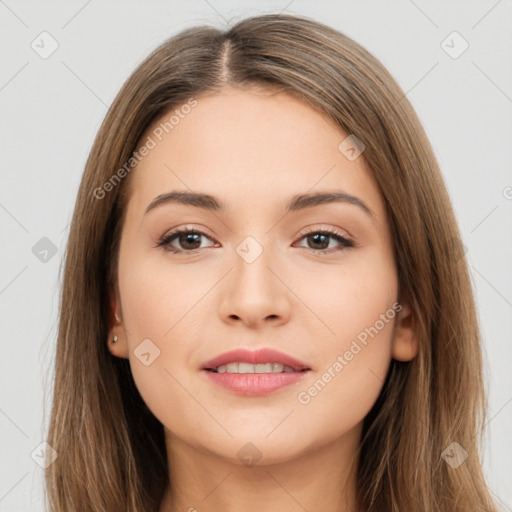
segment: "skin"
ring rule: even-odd
[[[108,348],[115,357],[129,358],[135,382],[149,408],[164,426],[171,477],[160,511],[314,511],[355,511],[355,464],[363,420],[377,399],[392,358],[406,362],[416,356],[417,346],[409,304],[401,303],[402,309],[306,404],[298,402],[298,394],[309,389],[365,329],[375,324],[398,300],[398,280],[385,204],[377,185],[360,157],[351,162],[337,148],[347,136],[324,115],[290,95],[259,89],[224,89],[219,93],[197,97],[198,103],[136,167],[120,243],[118,289],[111,293],[112,315],[118,314],[109,334],[119,340]],[[236,347],[272,347],[307,363],[312,369],[299,382],[262,397],[240,397],[211,383],[199,368],[203,362]],[[284,214],[284,206],[294,194],[340,190],[359,198],[375,213],[373,218],[356,205],[334,202]],[[156,196],[173,190],[209,193],[227,204],[226,212],[214,212],[183,204],[165,204],[143,213]],[[187,227],[206,232],[195,245],[185,238],[171,242],[182,254],[175,254],[157,246],[159,240],[174,229]],[[264,248],[262,254],[249,264],[235,250],[250,235]],[[145,338],[159,348],[160,355],[146,367],[133,353]],[[346,249],[331,236],[324,241],[307,237],[325,228],[336,229],[356,244]],[[261,455],[256,464],[248,465],[237,454],[243,448]],[[148,128],[145,138],[168,114]],[[318,253],[319,248],[330,250],[329,254]]]

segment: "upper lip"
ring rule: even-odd
[[[201,369],[215,369],[220,366],[236,362],[244,362],[253,364],[274,363],[278,363],[292,368],[297,371],[311,369],[308,365],[284,353],[271,348],[263,348],[255,350],[251,350],[240,348],[224,353],[202,364]]]

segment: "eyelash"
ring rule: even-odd
[[[317,234],[327,235],[339,242],[342,247],[327,249],[310,249],[306,247],[299,247],[305,249],[317,254],[331,254],[346,249],[354,248],[355,246],[354,242],[341,234],[338,230],[331,228],[325,228],[323,229],[313,230],[300,234],[300,240],[301,240],[310,235]],[[197,254],[201,249],[190,250],[178,249],[170,245],[171,242],[181,234],[197,234],[205,237],[210,238],[208,235],[200,230],[187,228],[177,230],[163,236],[158,242],[157,247],[161,247],[166,251],[177,254],[185,254],[190,255]]]

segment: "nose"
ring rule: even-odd
[[[234,258],[234,268],[229,273],[223,286],[219,312],[223,321],[232,324],[243,324],[251,328],[256,328],[268,325],[278,326],[288,322],[291,314],[291,302],[293,294],[286,285],[286,276],[280,275],[279,266],[275,261],[270,259],[270,254],[265,251],[255,260],[249,263],[235,253]]]

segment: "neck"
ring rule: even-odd
[[[262,460],[253,465],[245,465],[206,451],[201,451],[174,437],[166,429],[166,441],[168,454],[170,481],[159,512],[232,512],[242,510],[246,512],[270,512],[314,510],[318,512],[357,512],[356,489],[356,456],[360,439],[360,425],[340,438],[319,448],[309,448],[303,453],[291,459],[277,463],[265,464]]]

